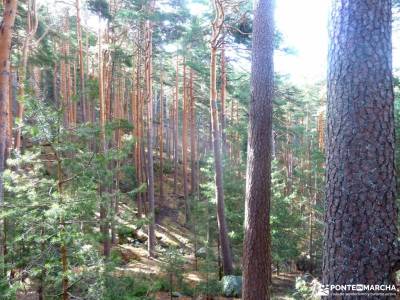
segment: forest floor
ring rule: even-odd
[[[295,280],[298,275],[299,277],[299,273],[282,273],[279,275],[273,274],[272,281],[272,290],[273,300],[288,300],[295,299],[291,296],[295,291]]]
[[[173,193],[173,176],[164,175],[164,191],[165,197],[161,204],[157,196],[158,194],[158,181],[156,187],[156,201],[159,207],[156,218],[156,235],[159,246],[158,251],[164,247],[177,246],[181,251],[181,257],[184,261],[182,273],[185,282],[193,287],[201,282],[206,280],[204,274],[196,270],[195,246],[192,241],[194,240],[193,235],[185,225],[184,206],[184,202],[183,195],[179,195]],[[140,275],[145,274],[156,277],[166,276],[163,266],[163,261],[157,258],[153,259],[149,258],[147,254],[146,248],[143,244],[136,247],[128,245],[120,245],[124,248],[129,251],[134,259],[129,261],[120,271],[125,274]],[[290,300],[294,291],[295,279],[299,274],[293,273],[283,273],[279,275],[273,275],[273,300]],[[164,300],[171,299],[170,293],[166,292],[159,292],[154,295],[157,300]],[[189,299],[208,299],[200,297],[195,298],[182,296],[173,298],[182,300]],[[235,298],[215,297],[210,299],[221,300]],[[181,189],[182,182],[178,181],[178,190]],[[141,235],[148,235],[141,231]],[[178,176],[179,179],[183,177]]]
[[[178,249],[180,258],[182,262],[182,269],[180,275],[182,275],[184,281],[189,287],[194,288],[206,280],[204,273],[197,270],[196,265],[201,263],[201,259],[196,260],[195,253],[194,236],[185,223],[184,207],[185,207],[183,195],[173,193],[173,174],[166,174],[164,177],[164,200],[160,202],[158,187],[159,189],[158,175],[155,176],[156,180],[156,207],[158,207],[156,214],[156,227],[155,225],[157,244],[156,251],[158,255],[154,258],[149,258],[147,250],[147,232],[144,226],[141,228],[131,223],[123,217],[124,213],[132,210],[127,203],[120,203],[120,217],[117,217],[117,222],[121,225],[131,228],[133,233],[133,237],[128,239],[120,240],[118,245],[113,246],[114,251],[117,251],[122,259],[123,264],[117,268],[116,273],[119,276],[127,276],[135,278],[146,278],[152,282],[156,282],[158,279],[163,278],[168,280],[169,276],[166,271],[166,264],[168,264],[164,254],[171,248]],[[284,273],[279,275],[273,274],[272,300],[289,300],[293,299],[294,286],[295,278],[300,274]],[[174,294],[173,299],[222,300],[236,298],[214,297],[207,297],[202,296],[192,297],[183,296],[177,290]],[[16,297],[19,300],[37,300],[37,294],[28,290]],[[164,300],[171,299],[170,292],[158,292],[148,295],[153,297],[157,300]],[[178,176],[178,190],[182,189],[181,176]]]

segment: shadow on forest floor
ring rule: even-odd
[[[295,278],[301,274],[295,273],[282,273],[279,275],[274,274],[272,280],[272,299],[275,300],[289,300],[294,299],[292,296],[295,291]]]

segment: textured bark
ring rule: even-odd
[[[394,100],[392,83],[391,8],[391,0],[372,1],[358,0],[351,1],[337,0],[333,2],[330,29],[329,66],[328,75],[327,150],[325,221],[323,266],[323,284],[394,284],[392,273],[394,266],[398,259],[397,242],[397,209],[395,201],[394,138]]]
[[[212,145],[213,147],[215,174],[216,204],[217,204],[217,221],[219,232],[219,240],[221,248],[222,260],[224,274],[227,275],[232,274],[233,270],[232,255],[225,215],[223,176],[223,171],[221,153],[221,135],[220,135],[217,104],[217,86],[216,81],[217,77],[216,66],[216,59],[219,42],[219,34],[220,34],[224,19],[224,15],[222,3],[217,0],[213,2],[215,13],[215,18],[212,24],[212,29],[210,65],[210,101]]]
[[[3,175],[5,164],[5,153],[7,142],[7,130],[8,116],[7,116],[9,96],[10,70],[10,63],[9,58],[10,54],[12,33],[17,7],[17,1],[9,0],[4,2],[3,20],[0,25],[0,205],[2,205],[4,198]]]
[[[273,5],[273,0],[255,0],[254,5],[253,36],[251,80],[251,97],[249,115],[248,151],[247,162],[246,190],[245,209],[245,233],[243,257],[243,299],[247,300],[260,299],[270,299],[271,265],[271,243],[269,218],[271,191],[271,161],[272,139],[272,114],[273,84],[273,38],[274,34]]]

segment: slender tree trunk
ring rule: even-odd
[[[65,235],[66,234],[65,227],[65,219],[63,214],[61,214],[60,219],[60,224],[61,230],[60,234],[61,244],[60,248],[61,260],[61,265],[63,273],[62,278],[62,300],[69,300],[68,288],[69,290],[68,266],[68,252]],[[59,196],[59,204],[62,205],[64,201],[63,196],[64,191],[63,186],[63,182],[64,178],[62,168],[62,161],[58,154],[57,150],[54,150],[54,155],[57,161],[57,184]]]
[[[146,158],[145,143],[144,144],[145,138],[145,129],[146,131],[145,124],[145,99],[146,95],[145,95],[143,90],[141,90],[140,93],[140,118],[141,122],[140,127],[140,134],[142,142],[140,144],[140,152],[141,170],[140,168],[142,181],[143,183],[148,182],[148,166]],[[144,212],[147,217],[148,214],[148,190],[146,190],[143,194]],[[144,80],[145,82],[145,78],[143,78]]]
[[[139,63],[140,65],[139,49],[137,49],[136,63],[134,60],[133,66],[136,66],[133,68],[132,85],[132,99],[131,103],[132,115],[132,121],[134,125],[133,132],[133,136],[136,138],[134,146],[134,154],[133,152],[134,160],[134,164],[136,172],[136,178],[139,187],[142,184],[140,170],[141,167],[140,162],[140,134],[139,125],[140,127],[139,114],[140,107],[139,100],[139,85]],[[141,217],[143,212],[142,194],[140,191],[136,196],[137,206],[138,212],[138,216]],[[135,53],[133,56],[135,60]]]
[[[195,102],[196,100],[194,96],[193,83],[193,71],[191,68],[190,73],[190,141],[191,147],[190,145],[191,153],[191,193],[194,194],[197,190],[197,168],[196,155],[197,151],[196,146],[196,121],[195,106]]]
[[[8,0],[3,3],[3,19],[0,25],[0,205],[4,205],[4,193],[3,176],[5,165],[5,159],[7,143],[8,111],[9,110],[8,103],[10,99],[9,93],[10,91],[10,61],[11,41],[14,23],[17,10],[17,0]],[[5,236],[0,236],[0,251],[1,255],[0,264],[4,264],[4,252],[6,248],[6,243]],[[0,232],[3,233],[3,221],[0,224]],[[0,275],[2,278],[5,270],[3,266]]]
[[[335,0],[332,5],[328,76],[327,136],[326,194],[323,269],[323,283],[331,285],[344,284],[359,284],[378,285],[395,283],[394,273],[399,267],[395,169],[394,162],[394,101],[392,76],[392,52],[391,31],[392,17],[390,0],[372,1],[343,1]],[[351,296],[351,299],[365,299],[364,296]],[[383,299],[375,295],[375,299]]]
[[[308,165],[307,167],[308,171],[308,175],[307,182],[306,186],[308,186],[308,199],[309,203],[308,214],[308,231],[309,235],[308,239],[309,239],[308,251],[309,257],[313,264],[314,259],[313,254],[313,236],[314,210],[313,181],[312,183],[313,168],[311,154],[313,148],[312,139],[306,134],[307,152],[307,157]],[[311,119],[309,108],[307,108],[306,125],[306,133],[310,132],[310,117]]]
[[[77,94],[77,66],[75,61],[73,61],[72,67],[71,86],[72,84],[71,92],[72,90],[71,99],[71,115],[72,123],[75,125],[77,122],[77,104],[75,100],[74,99],[76,98]]]
[[[189,215],[188,192],[187,167],[187,133],[188,129],[187,114],[188,103],[187,91],[186,60],[184,57],[183,64],[183,96],[182,127],[182,171],[183,169],[182,175],[184,195],[185,209],[186,223],[189,219]]]
[[[85,52],[86,56],[85,58],[86,64],[84,64],[85,69],[85,73],[87,74],[86,80],[90,78],[90,66],[89,62],[90,62],[89,43],[89,33],[87,30],[85,33]],[[94,122],[94,119],[92,117],[91,111],[92,103],[89,101],[86,102],[87,112],[87,121],[92,122]],[[85,20],[85,26],[87,29],[87,23]],[[84,95],[85,99],[87,97],[86,92]],[[83,38],[81,35],[81,39]],[[85,17],[86,19],[86,14]]]
[[[224,194],[223,179],[223,173],[221,153],[221,140],[219,128],[217,100],[217,85],[216,62],[218,39],[219,39],[218,32],[220,32],[223,22],[223,16],[224,16],[222,4],[218,1],[214,1],[215,18],[212,25],[211,57],[210,68],[210,103],[211,119],[212,141],[214,157],[215,177],[216,198],[217,208],[217,220],[219,232],[219,238],[221,249],[224,274],[227,275],[232,274],[233,270],[232,259],[232,255],[225,216]]]
[[[69,42],[70,32],[69,12],[67,9],[66,14],[64,21],[64,32],[67,37],[64,42],[65,68],[65,83],[66,87],[65,94],[65,107],[67,118],[67,126],[69,127],[74,124],[73,119],[72,96],[72,86],[71,69],[70,58],[69,60],[70,54],[70,40]]]
[[[62,58],[60,64],[60,99],[59,103],[64,112],[64,126],[67,127],[68,125],[68,116],[66,110],[67,112],[67,91],[66,93],[67,88],[66,67],[66,62],[64,57],[66,56],[65,51],[65,45],[64,41],[62,41],[60,46],[61,48],[60,53],[61,51],[61,56]]]
[[[160,116],[159,121],[160,125],[159,136],[159,144],[160,153],[159,151],[160,159],[160,203],[161,205],[164,201],[163,170],[163,165],[164,139],[163,134],[164,136],[164,104],[163,79],[163,66],[161,67],[160,82]]]
[[[269,220],[271,191],[271,161],[272,139],[272,100],[274,91],[273,82],[273,38],[274,34],[273,5],[273,0],[255,0],[254,5],[253,36],[252,56],[251,83],[252,92],[250,101],[247,167],[244,229],[245,233],[243,257],[243,300],[270,299],[271,268],[271,237]]]
[[[22,61],[18,76],[19,78],[19,86],[18,95],[20,99],[18,106],[18,111],[17,115],[20,122],[22,122],[24,113],[24,107],[25,89],[25,85],[29,53],[31,45],[31,41],[33,37],[36,32],[38,24],[38,20],[36,16],[36,0],[29,0],[27,3],[28,8],[27,15],[27,19],[26,36],[23,43],[22,54]],[[22,130],[21,125],[17,128],[15,143],[15,149],[20,150],[22,143]]]
[[[34,93],[37,100],[41,100],[42,99],[41,80],[42,76],[41,75],[41,71],[39,67],[37,66],[33,66],[32,71],[33,79],[32,77],[33,85],[32,83],[33,87]]]
[[[55,61],[53,68],[53,98],[54,104],[59,104],[58,101],[59,101],[58,96],[58,88],[57,79],[58,71],[57,64]],[[55,51],[54,49],[53,51]]]
[[[149,212],[148,217],[150,221],[148,228],[148,254],[150,257],[154,257],[155,245],[155,215],[154,182],[153,145],[153,104],[152,81],[153,70],[152,65],[152,22],[147,19],[145,28],[146,36],[146,55],[145,70],[146,78],[145,76],[146,84],[147,118],[147,140],[148,186],[148,192]],[[151,13],[154,6],[154,1],[151,1],[149,9]]]
[[[168,118],[165,120],[166,124],[166,126],[164,127],[166,131],[166,152],[168,160],[172,161],[171,160],[171,144],[172,130],[171,126],[172,114],[171,103],[166,98],[165,109],[166,114],[164,117]],[[169,99],[173,99],[173,96],[172,98]]]
[[[179,86],[179,58],[177,55],[176,61],[175,82],[175,95],[173,107],[174,115],[173,113],[174,118],[173,123],[173,146],[174,166],[174,186],[173,190],[175,195],[177,192],[177,188],[178,166],[178,108]]]
[[[99,29],[99,98],[100,114],[99,118],[100,124],[100,143],[101,147],[100,151],[105,155],[107,152],[107,144],[106,139],[105,126],[107,118],[106,113],[106,107],[104,97],[103,74],[104,70],[103,65],[102,35]],[[100,231],[102,235],[103,249],[103,255],[107,257],[109,256],[110,252],[109,224],[107,220],[107,207],[105,199],[101,199],[100,208]],[[103,190],[103,183],[100,186],[100,198],[102,198]]]
[[[77,21],[77,36],[79,51],[79,60],[80,82],[80,98],[82,114],[82,121],[85,122],[87,121],[87,107],[85,97],[86,93],[85,88],[85,71],[83,53],[82,34],[81,23],[80,4],[80,0],[76,0],[76,5]]]
[[[325,118],[324,120],[325,115],[321,110],[318,115],[317,129],[318,137],[318,143],[319,149],[322,153],[324,151],[325,135],[324,137],[325,131]]]
[[[293,168],[292,139],[290,131],[292,124],[291,115],[290,111],[288,114],[288,118],[286,126],[286,139],[285,156],[284,161],[285,159],[286,173],[286,196],[292,194],[292,190],[293,172],[292,173]]]
[[[11,65],[10,64],[9,75],[9,93],[7,107],[8,120],[7,129],[7,138],[5,154],[5,158],[6,160],[11,151],[13,147],[13,125],[14,123],[13,118],[13,114],[14,92],[14,78],[13,69]]]
[[[137,158],[137,177],[139,186],[143,184],[142,161],[142,146],[141,146],[143,142],[142,137],[142,123],[143,125],[142,111],[143,111],[141,103],[142,103],[141,97],[140,84],[140,80],[141,60],[140,51],[138,48],[138,55],[136,73],[136,110],[137,118],[136,116],[137,124],[137,134],[136,132],[137,140],[136,144]],[[144,195],[142,192],[140,192],[137,199],[138,203],[138,213],[140,217],[145,212]]]
[[[221,100],[221,109],[220,113],[221,123],[222,145],[223,154],[226,154],[227,150],[227,141],[225,129],[226,125],[225,110],[226,94],[227,82],[226,63],[225,48],[224,41],[222,41],[221,50],[221,90],[220,94]]]
[[[45,288],[46,266],[42,263],[41,270],[39,277],[39,282],[37,290],[38,298],[38,300],[44,300]],[[45,241],[45,236],[44,217],[42,220],[41,229],[41,233],[40,252],[42,257],[44,257],[46,248]]]
[[[123,80],[119,77],[114,84],[115,93],[114,98],[114,112],[113,114],[114,120],[118,122],[118,128],[115,132],[115,148],[119,151],[121,147],[122,130],[119,128],[121,120],[125,118],[123,111]],[[118,194],[120,179],[120,169],[121,161],[117,158],[115,161],[115,174],[113,188],[114,188],[113,195],[111,203],[111,214],[112,218],[111,223],[111,245],[117,245],[116,218],[118,213],[119,203],[119,199]],[[122,70],[115,70],[117,71],[122,72]]]

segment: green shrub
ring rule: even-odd
[[[104,300],[129,300],[140,299],[144,300],[147,299],[151,299],[150,293],[154,291],[154,284],[149,280],[139,279],[135,279],[132,277],[125,276],[123,277],[117,277],[107,276],[105,279],[105,289]]]

